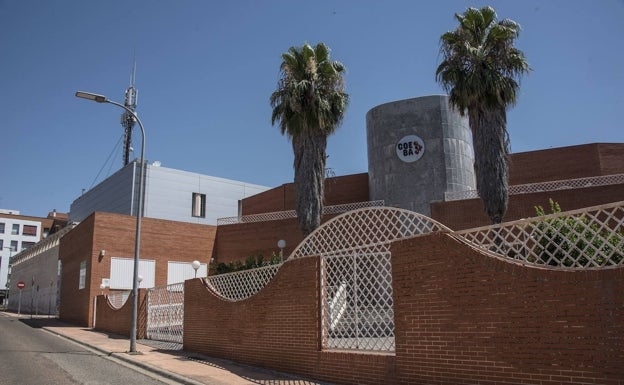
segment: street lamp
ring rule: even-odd
[[[277,244],[277,245],[280,249],[280,259],[282,263],[283,261],[283,249],[284,249],[286,245],[286,241],[282,239],[280,239]]]
[[[144,165],[145,143],[145,131],[141,121],[134,111],[124,105],[108,99],[105,96],[86,92],[78,91],[75,96],[81,98],[94,101],[100,103],[108,103],[119,107],[127,111],[137,122],[141,130],[142,135],[139,180],[139,199],[136,222],[135,250],[134,255],[133,288],[133,299],[132,318],[130,342],[130,353],[136,353],[137,320],[138,298],[138,273],[140,250],[141,220],[143,209],[144,198],[143,194],[144,184],[143,180],[145,164]]]
[[[201,263],[199,261],[195,260],[192,262],[192,266],[195,271],[195,278],[197,278],[197,272],[201,265]]]

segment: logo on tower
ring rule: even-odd
[[[414,162],[418,160],[423,156],[425,148],[424,145],[424,141],[419,137],[415,135],[407,135],[400,140],[396,145],[396,152],[399,159],[406,163],[410,163]]]

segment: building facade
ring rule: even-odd
[[[0,210],[0,304],[5,304],[5,300],[7,296],[7,292],[10,288],[10,261],[12,257],[24,250],[29,249],[42,239],[48,236],[51,231],[53,231],[54,219],[52,215],[57,213],[54,212],[47,218],[20,215],[20,212],[16,210]]]
[[[7,309],[20,313],[57,315],[59,301],[60,275],[59,252],[60,241],[75,225],[71,224],[43,239],[35,245],[14,255],[11,261],[11,287],[9,293]]]
[[[127,296],[132,287],[135,232],[136,218],[131,216],[102,212],[94,212],[61,238],[59,245],[60,275],[60,295],[59,317],[65,321],[86,326],[93,326],[93,299],[96,295],[117,292]],[[147,218],[143,217],[138,275],[142,277],[139,288],[148,288],[181,282],[194,277],[193,261],[198,260],[201,265],[197,277],[206,276],[207,267],[212,257],[216,233],[216,226]]]
[[[146,163],[143,217],[210,225],[216,225],[217,218],[233,216],[238,214],[240,200],[269,189],[268,187],[164,167],[156,163],[152,164]],[[132,215],[136,215],[138,207],[139,175],[140,168],[138,161],[133,161],[102,182],[79,197],[71,204],[69,218],[70,222],[79,222],[96,211]]]

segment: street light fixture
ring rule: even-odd
[[[286,245],[286,241],[282,239],[280,239],[277,244],[277,245],[280,249],[280,259],[282,263],[283,261],[283,249],[284,249]]]
[[[195,260],[192,262],[192,266],[195,271],[195,278],[197,278],[197,272],[201,265],[201,263],[199,261]]]
[[[94,101],[100,103],[108,103],[119,107],[127,111],[137,122],[141,130],[142,135],[139,180],[139,200],[136,218],[136,228],[133,277],[133,298],[132,319],[130,341],[130,353],[136,353],[137,322],[138,296],[138,273],[140,250],[141,220],[143,214],[144,192],[143,194],[144,184],[143,180],[145,165],[144,161],[145,147],[145,131],[142,122],[134,111],[124,105],[111,100],[102,95],[79,91],[75,93],[76,97]]]

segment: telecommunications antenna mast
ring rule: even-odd
[[[129,163],[129,159],[131,148],[132,130],[135,124],[135,118],[128,112],[125,110],[121,117],[121,124],[125,129],[124,138],[123,165],[125,166]],[[138,90],[134,87],[136,67],[136,59],[133,59],[133,64],[130,81],[130,85],[127,89],[126,88],[124,106],[135,112],[137,104]]]

